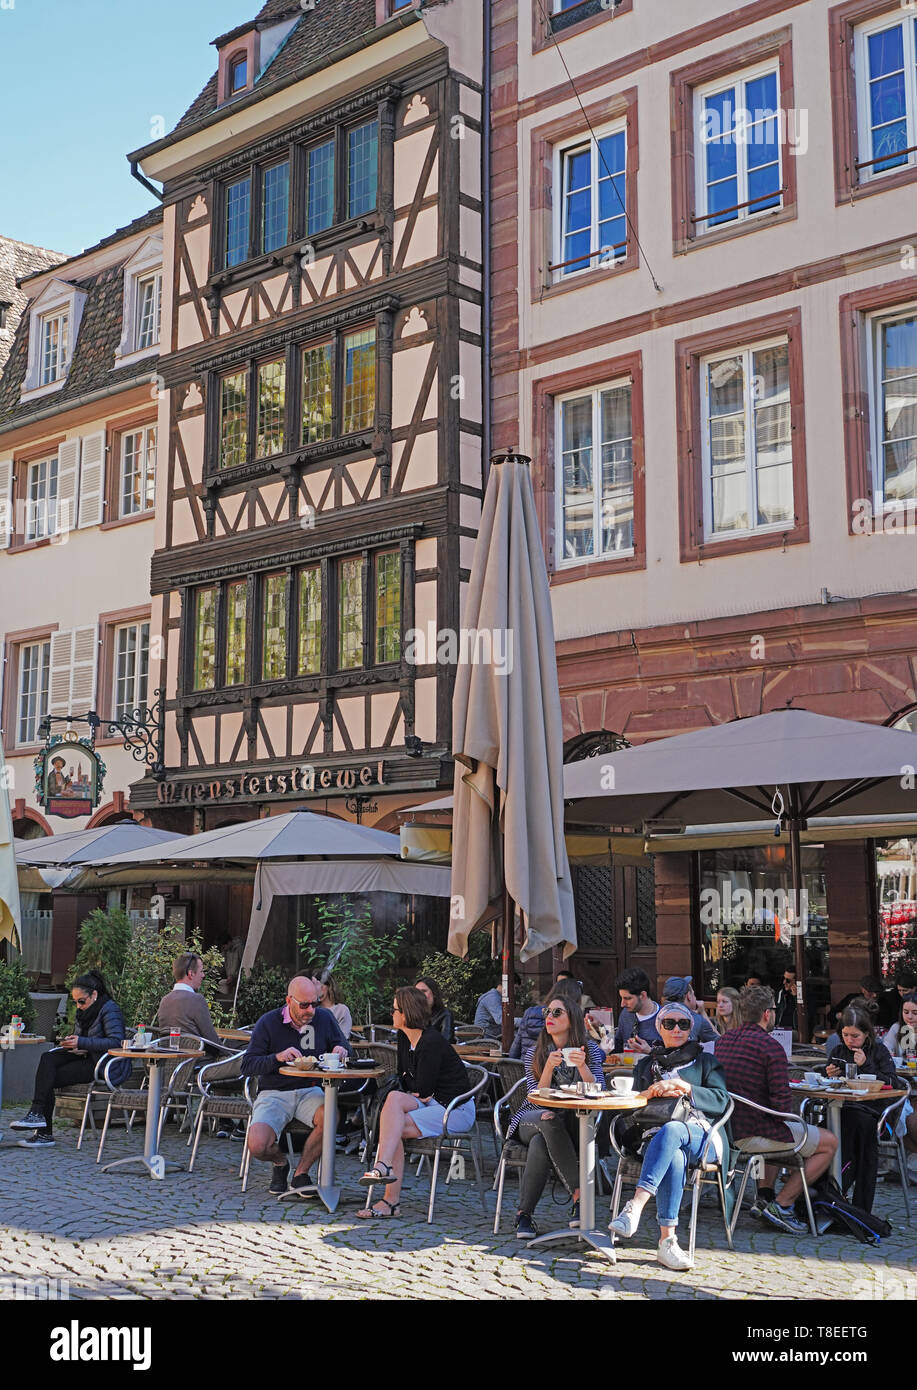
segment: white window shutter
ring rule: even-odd
[[[70,712],[77,713],[84,713],[93,707],[95,693],[98,658],[98,625],[89,625],[73,629],[73,652],[71,669]]]
[[[81,441],[77,438],[60,443],[58,451],[57,531],[62,534],[75,528],[77,517],[78,473]]]
[[[101,431],[82,438],[82,451],[78,524],[80,528],[98,525],[103,521],[103,503],[105,468],[105,432]]]
[[[13,459],[1,459],[0,464],[0,549],[6,549],[9,545],[13,529],[13,518],[12,514],[13,500]]]
[[[51,633],[51,659],[48,713],[54,715],[66,715],[73,712],[70,708],[73,632],[68,630]]]

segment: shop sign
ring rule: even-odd
[[[48,814],[68,818],[75,818],[90,815],[99,803],[106,767],[92,745],[91,738],[81,738],[72,729],[62,734],[50,735],[45,746],[34,759],[36,800]]]
[[[311,764],[298,765],[285,770],[266,773],[178,782],[166,779],[157,784],[157,801],[164,804],[245,801],[295,795],[315,795],[354,792],[362,788],[384,785],[385,779],[384,761],[340,768],[327,767],[317,768]]]

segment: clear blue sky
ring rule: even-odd
[[[153,206],[154,198],[131,177],[126,153],[151,141],[153,119],[162,116],[169,131],[216,69],[218,56],[210,41],[257,14],[263,0],[47,0],[11,0],[0,2],[0,234],[74,255]]]

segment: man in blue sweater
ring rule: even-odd
[[[252,1157],[274,1164],[270,1191],[278,1195],[312,1186],[309,1169],[322,1151],[323,1095],[321,1086],[298,1087],[297,1078],[280,1075],[279,1067],[293,1063],[301,1056],[318,1056],[331,1051],[345,1059],[352,1053],[331,1011],[318,1006],[318,988],[314,980],[299,976],[289,982],[285,1005],[262,1016],[255,1025],[242,1065],[242,1075],[258,1077],[259,1085],[248,1134],[248,1146]],[[295,1175],[290,1180],[289,1165],[278,1145],[284,1130],[295,1119],[310,1128]]]

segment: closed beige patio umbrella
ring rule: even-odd
[[[453,753],[456,763],[453,817],[452,896],[449,951],[464,957],[470,932],[499,915],[503,893],[504,1046],[511,1040],[514,933],[515,910],[522,925],[521,959],[526,960],[549,947],[562,946],[566,957],[577,948],[573,896],[563,825],[563,739],[550,596],[527,458],[511,454],[493,456],[466,599],[453,705]]]

